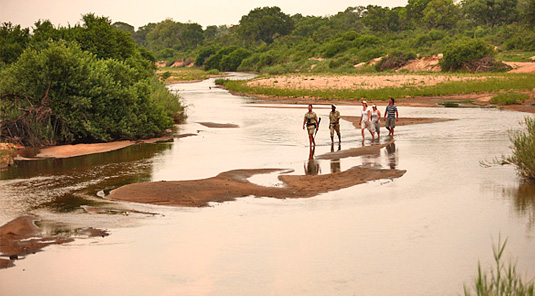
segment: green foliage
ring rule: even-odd
[[[490,101],[493,104],[504,105],[521,104],[525,102],[525,100],[529,99],[529,95],[527,94],[520,93],[516,92],[508,92],[504,93],[501,93],[492,97]]]
[[[482,24],[492,28],[497,25],[502,24],[508,24],[513,22],[518,19],[518,13],[517,6],[518,0],[463,0],[461,3],[463,12],[471,22],[475,23]]]
[[[248,50],[236,46],[232,46],[224,48],[220,49],[216,54],[211,56],[204,64],[204,69],[207,70],[216,69],[220,71],[236,71],[244,59],[248,58],[252,53]]]
[[[506,265],[503,261],[503,254],[507,243],[507,239],[502,243],[500,238],[497,245],[493,245],[493,252],[495,265],[494,269],[489,272],[482,270],[480,262],[478,265],[478,274],[474,281],[472,288],[464,286],[464,295],[467,296],[475,295],[480,296],[531,296],[535,295],[534,290],[534,282],[524,280],[521,275],[517,272],[515,263],[510,262]]]
[[[10,23],[3,23],[0,27],[0,64],[10,64],[16,61],[16,60],[25,49],[28,45],[30,37],[29,33],[29,29],[23,29],[18,25],[14,26]]]
[[[142,79],[138,70],[129,66],[125,62],[109,59],[97,59],[96,55],[83,51],[79,47],[51,44],[48,48],[41,51],[27,49],[18,60],[0,74],[5,78],[0,83],[0,93],[3,103],[1,107],[0,118],[2,122],[1,137],[31,146],[85,142],[97,142],[155,136],[172,125],[171,113],[179,110],[180,106],[176,97],[165,92],[154,92],[161,87],[154,77],[148,76]]]
[[[497,163],[502,164],[514,164],[520,176],[524,178],[527,181],[532,183],[535,182],[535,117],[525,117],[523,125],[524,125],[525,129],[517,130],[509,130],[509,137],[512,143],[511,150],[512,148],[512,155],[508,156],[502,156],[501,160],[496,160]]]
[[[207,46],[209,47],[204,47],[200,49],[197,57],[195,60],[195,66],[203,66],[205,62],[209,57],[217,52],[218,48],[215,46]]]
[[[252,10],[246,15],[242,17],[239,23],[239,27],[237,32],[245,41],[253,42],[262,41],[266,43],[271,43],[279,36],[283,36],[288,34],[293,30],[294,26],[293,20],[291,19],[289,15],[283,13],[279,7],[264,7],[262,8],[257,8]]]
[[[446,47],[442,61],[441,59],[441,64],[443,71],[455,71],[465,69],[468,63],[481,59],[485,57],[494,55],[494,50],[484,41],[480,39],[471,39],[469,40],[462,40],[454,43]]]

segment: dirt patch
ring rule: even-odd
[[[33,216],[22,216],[0,227],[0,254],[10,259],[0,259],[0,268],[6,268],[14,265],[15,260],[19,260],[28,255],[33,254],[43,249],[44,247],[55,244],[62,244],[74,241],[74,237],[95,237],[99,236],[103,237],[109,235],[106,231],[92,228],[76,229],[71,229],[56,227],[51,228],[52,233],[48,233],[36,225],[40,218]]]
[[[246,179],[254,175],[283,171],[283,169],[263,169],[235,170],[224,172],[212,178],[197,180],[162,182],[151,182],[132,184],[124,186],[112,191],[109,197],[110,199],[134,202],[189,207],[198,207],[207,206],[209,202],[224,202],[247,196],[282,198],[302,198],[311,197],[319,194],[352,186],[374,180],[389,178],[399,178],[406,172],[401,170],[389,170],[355,167],[343,172],[339,172],[326,175],[307,176],[285,175],[280,175],[279,179],[286,185],[282,187],[266,187],[251,183]]]
[[[407,70],[413,72],[439,72],[442,70],[439,64],[442,55],[437,55],[439,56],[434,55],[429,57],[423,57],[419,59],[410,60],[408,63],[396,71],[402,70],[400,69]]]
[[[211,128],[239,128],[239,125],[227,123],[222,123],[204,122],[196,122],[204,126]]]
[[[348,89],[352,88],[371,89],[375,89],[389,87],[404,87],[426,85],[435,85],[444,82],[479,80],[484,80],[488,78],[484,77],[471,77],[451,76],[419,75],[411,74],[409,75],[370,75],[348,76],[335,76],[303,75],[279,76],[261,78],[251,80],[246,84],[250,87],[267,87],[282,88],[305,89]]]
[[[522,73],[535,74],[535,62],[503,62],[506,64],[512,67],[513,69],[508,72],[510,73]]]

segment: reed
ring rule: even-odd
[[[533,280],[528,281],[524,280],[522,276],[517,273],[516,264],[510,261],[507,265],[503,261],[503,254],[507,243],[507,239],[501,243],[501,236],[495,246],[493,243],[494,268],[489,271],[483,271],[480,263],[478,263],[478,274],[471,287],[464,285],[464,295],[467,296],[475,295],[480,296],[534,296],[534,284]]]

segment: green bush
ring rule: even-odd
[[[170,94],[154,76],[143,76],[138,69],[132,68],[125,62],[109,59],[100,59],[74,45],[69,46],[52,44],[42,51],[26,50],[17,61],[0,73],[3,78],[0,82],[0,96],[2,100],[0,119],[2,123],[0,134],[1,138],[31,146],[88,142],[98,142],[156,136],[166,129],[172,126],[175,115],[181,108],[177,96]]]
[[[516,92],[505,92],[507,93],[502,93],[494,96],[491,98],[490,103],[494,104],[503,105],[522,104],[526,101],[525,100],[529,99],[529,95],[527,94],[520,93]]]
[[[472,39],[468,40],[462,40],[449,45],[444,51],[444,56],[440,63],[443,71],[451,71],[466,70],[471,71],[471,63],[490,56],[491,58],[494,54],[494,49],[481,39]]]
[[[223,56],[220,62],[219,70],[224,71],[236,71],[242,62],[242,61],[248,57],[252,54],[249,50],[242,48],[238,48],[232,52],[227,55]]]
[[[517,130],[510,130],[509,136],[512,143],[512,155],[507,157],[502,157],[501,164],[515,164],[518,172],[526,181],[535,182],[535,117],[525,117],[524,122],[525,129]]]

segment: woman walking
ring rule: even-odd
[[[376,105],[374,105],[376,104],[372,105],[371,118],[371,125],[373,128],[372,134],[374,132],[378,133],[377,134],[378,139],[380,136],[380,122],[381,114]]]
[[[375,140],[375,136],[370,127],[370,123],[371,113],[369,109],[366,101],[362,101],[363,109],[362,108],[361,118],[359,123],[361,127],[361,132],[363,140],[363,142],[365,138],[365,134],[364,130],[367,129],[369,130],[371,135],[372,135],[372,141]]]

